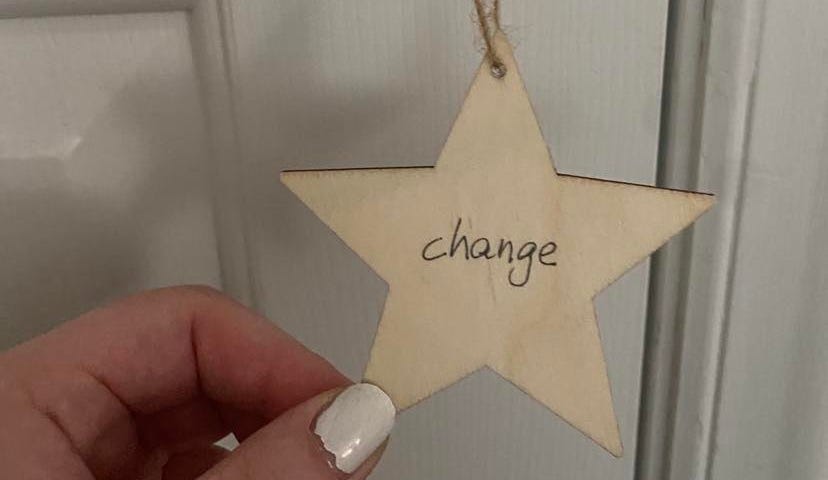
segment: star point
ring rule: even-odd
[[[499,34],[495,44],[508,72],[503,79],[492,78],[486,65],[481,65],[435,167],[284,172],[281,180],[389,285],[389,292],[364,378],[387,390],[398,409],[405,409],[486,365],[616,456],[621,456],[622,448],[592,298],[712,206],[713,196],[556,174],[506,38]]]

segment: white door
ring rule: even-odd
[[[7,348],[108,299],[139,289],[181,283],[210,283],[254,306],[356,380],[365,366],[387,286],[277,181],[281,169],[429,165],[435,161],[480,57],[469,1],[135,0],[0,0],[0,347]],[[828,8],[821,0],[744,2],[690,0],[586,1],[503,0],[504,19],[545,136],[560,172],[716,192],[720,203],[692,232],[671,243],[655,263],[638,266],[597,298],[599,323],[626,455],[617,460],[490,371],[479,372],[402,414],[392,442],[374,478],[391,479],[814,479],[827,477],[828,329],[828,196],[828,87]]]

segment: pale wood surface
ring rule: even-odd
[[[251,261],[259,305],[266,313],[356,379],[363,373],[386,294],[385,283],[277,181],[280,170],[290,169],[428,165],[437,158],[481,56],[473,45],[475,33],[469,3],[378,1],[341,2],[247,1],[231,3],[239,78],[242,142],[246,163],[245,182],[250,226]],[[651,185],[655,176],[666,3],[535,2],[504,3],[505,21],[543,132],[561,172]],[[622,460],[614,459],[529,398],[485,370],[403,413],[377,478],[411,479],[434,478],[633,478],[644,322],[646,315],[646,265],[621,278],[598,299],[598,318],[626,455]],[[459,458],[486,459],[475,462],[458,462]]]
[[[592,303],[599,292],[713,205],[713,196],[556,174],[506,36],[499,34],[492,44],[507,73],[501,80],[491,75],[489,62],[482,62],[435,167],[291,171],[282,173],[282,181],[389,284],[389,292],[364,378],[388,391],[398,409],[406,409],[481,368],[488,366],[612,453],[621,457],[622,449]]]

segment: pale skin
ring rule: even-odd
[[[46,334],[0,354],[0,478],[89,480],[96,479],[161,479],[165,480],[214,479],[364,479],[378,460],[378,452],[350,477],[330,467],[330,459],[310,429],[315,417],[339,389],[351,383],[332,366],[265,319],[208,287],[177,287],[141,293],[90,312]],[[212,446],[214,442],[232,431],[242,443],[233,453]]]

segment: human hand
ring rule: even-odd
[[[339,392],[350,383],[333,367],[266,320],[210,288],[178,287],[143,293],[90,312],[42,336],[0,354],[0,477],[13,479],[149,479],[180,480],[191,479],[322,480],[366,477],[378,460],[395,416],[392,403],[377,387],[361,384]],[[212,444],[232,431],[242,444],[231,453]]]

